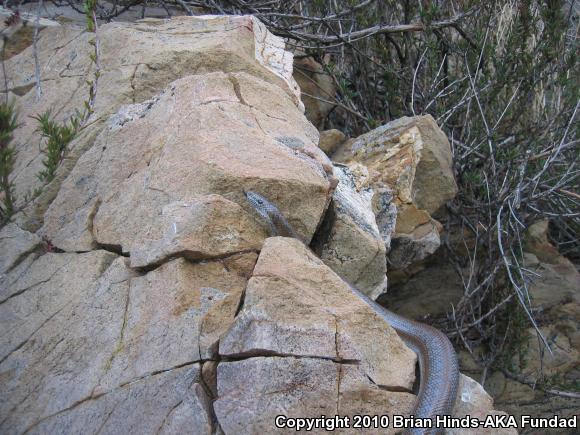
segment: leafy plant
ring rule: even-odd
[[[43,161],[44,169],[37,174],[38,178],[46,184],[54,179],[56,171],[66,154],[68,145],[72,141],[79,129],[81,122],[82,116],[78,114],[71,117],[69,121],[62,124],[58,123],[52,119],[50,109],[42,114],[32,117],[39,122],[38,130],[43,137],[47,139],[45,149],[42,151],[46,157]]]
[[[0,225],[7,223],[14,212],[14,205],[15,201],[13,191],[13,184],[10,178],[14,166],[16,150],[11,146],[14,130],[18,127],[17,120],[17,115],[13,103],[4,102],[0,104],[0,194],[2,194],[0,208]]]
[[[93,114],[97,92],[97,83],[100,76],[99,53],[99,43],[96,11],[97,7],[97,0],[85,0],[84,5],[87,31],[93,33],[95,37],[88,41],[93,51],[89,54],[89,58],[94,67],[93,77],[85,82],[89,88],[89,95],[87,100],[83,102],[84,106],[83,112],[79,111],[68,120],[61,124],[57,123],[52,117],[49,110],[32,118],[39,122],[38,130],[47,141],[43,153],[46,157],[43,161],[44,169],[37,174],[38,179],[45,184],[53,180],[58,167],[66,155],[68,145]],[[37,197],[42,191],[42,187],[37,187],[28,200]]]

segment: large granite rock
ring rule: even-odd
[[[21,259],[40,247],[42,241],[38,236],[23,230],[13,223],[9,223],[0,229],[0,274],[2,275],[16,265]]]
[[[340,278],[298,240],[277,237],[267,239],[246,290],[244,306],[233,325],[220,342],[219,354],[229,357],[270,354],[315,357],[335,360],[339,362],[343,360],[357,361],[366,375],[376,384],[386,387],[410,390],[413,384],[415,354],[402,344],[397,334],[364,303],[355,296]]]
[[[112,391],[75,404],[71,407],[37,422],[29,428],[27,433],[36,434],[78,433],[91,434],[175,434],[190,433],[196,435],[209,435],[216,432],[211,412],[211,400],[204,388],[199,364],[192,365],[172,369],[144,378]]]
[[[372,414],[410,414],[416,399],[413,393],[416,357],[402,342],[397,334],[352,293],[348,285],[298,239],[267,238],[267,231],[245,199],[244,189],[261,193],[277,204],[304,241],[309,242],[324,217],[337,182],[329,160],[318,147],[318,131],[304,118],[297,88],[291,78],[292,57],[283,50],[282,42],[251,17],[178,18],[101,25],[101,73],[95,113],[73,143],[54,181],[0,233],[0,327],[0,433],[25,433],[165,433],[224,434],[272,432],[274,415],[302,416]],[[19,152],[15,177],[18,195],[37,187],[36,174],[41,165],[35,126],[29,117],[52,107],[57,120],[62,122],[83,105],[91,72],[89,35],[78,28],[64,26],[42,29],[38,48],[43,92],[40,101],[35,101],[33,59],[28,48],[6,62],[9,91],[16,96],[24,123],[15,134]],[[384,253],[393,227],[392,192],[383,183],[372,196],[364,185],[342,185],[335,196],[335,213],[341,220],[333,240],[336,252],[361,253],[345,270],[356,284],[371,289],[384,278]],[[370,208],[380,216],[376,225]],[[353,246],[371,241],[371,247]]]
[[[131,254],[133,266],[150,266],[177,254],[194,259],[215,257],[258,248],[266,235],[245,199],[244,190],[267,191],[270,197],[279,197],[277,204],[299,234],[307,241],[312,237],[328,202],[332,184],[325,170],[327,159],[314,145],[316,133],[286,95],[278,88],[246,74],[211,73],[179,79],[157,97],[146,103],[125,108],[111,118],[91,149],[80,158],[45,215],[45,224],[41,231],[56,246],[65,250],[86,250],[101,246],[113,246],[120,251]],[[310,156],[313,150],[318,151],[317,159]],[[270,99],[260,99],[260,94],[268,94]]]
[[[368,377],[378,385],[394,388],[410,389],[413,383],[415,354],[405,347],[395,332],[386,324],[363,302],[354,295],[346,284],[298,240],[278,237],[266,240],[246,291],[244,306],[232,327],[221,340],[219,353],[227,357],[269,354],[317,357],[336,360],[357,360]],[[380,352],[376,344],[381,343]]]
[[[262,104],[247,103],[256,107],[256,120],[252,115],[252,124],[260,123],[263,117],[269,119],[266,128],[275,121],[279,124],[290,123],[300,132],[309,137],[315,148],[318,138],[316,130],[304,120],[300,121],[296,119],[303,109],[298,86],[292,77],[292,56],[284,50],[283,40],[269,33],[261,22],[250,16],[232,17],[205,16],[201,17],[177,17],[171,20],[147,19],[134,23],[111,23],[100,25],[100,74],[94,113],[87,125],[86,131],[70,144],[66,160],[73,160],[62,165],[53,186],[42,187],[45,193],[29,204],[18,218],[21,228],[36,230],[41,224],[44,212],[58,191],[59,185],[74,165],[75,161],[92,145],[96,134],[103,128],[103,122],[123,105],[143,102],[155,96],[175,80],[195,74],[205,74],[218,71],[225,73],[244,73],[257,78],[266,87],[267,99],[257,98]],[[78,111],[83,109],[83,102],[88,99],[87,79],[92,79],[93,65],[89,57],[93,48],[88,42],[94,37],[82,27],[68,26],[57,26],[44,28],[40,33],[37,48],[41,74],[42,96],[38,101],[35,88],[35,67],[32,46],[6,61],[5,67],[8,90],[15,99],[21,125],[16,132],[18,153],[14,171],[15,192],[19,205],[23,204],[25,196],[42,186],[36,175],[42,168],[44,156],[39,150],[43,145],[37,131],[38,124],[32,117],[50,110],[56,122],[65,122]],[[291,106],[297,114],[288,119]],[[286,132],[281,129],[278,136],[284,137]],[[254,138],[259,145],[262,139]],[[269,105],[270,110],[260,110]]]
[[[410,393],[413,384],[415,355],[404,345],[394,331],[352,293],[346,284],[298,240],[277,237],[267,239],[247,287],[243,307],[230,329],[223,335],[219,345],[219,352],[224,358],[245,360],[219,363],[217,374],[218,399],[215,403],[216,415],[225,433],[249,433],[270,432],[275,415],[300,416],[374,414],[409,413],[415,400]]]
[[[129,267],[126,259],[105,251],[94,251],[86,254],[45,254],[32,264],[28,273],[16,281],[14,288],[21,290],[0,306],[3,330],[8,331],[1,343],[0,383],[4,395],[0,403],[1,429],[3,433],[21,433],[28,430],[34,433],[60,432],[66,427],[79,429],[87,425],[88,434],[103,427],[106,432],[151,433],[165,424],[167,433],[197,422],[201,433],[211,433],[210,399],[201,380],[200,365],[203,360],[216,357],[218,338],[232,322],[256,258],[255,254],[245,254],[214,262],[193,264],[183,259],[175,259],[144,275],[140,275]]]

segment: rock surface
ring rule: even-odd
[[[292,56],[283,50],[283,41],[269,33],[259,21],[250,16],[236,17],[177,17],[171,20],[146,19],[135,23],[111,23],[100,26],[100,53],[99,60],[101,67],[94,113],[88,123],[90,128],[69,145],[68,164],[63,165],[57,175],[56,186],[47,186],[44,190],[51,190],[50,194],[42,195],[26,208],[18,219],[22,228],[36,230],[42,223],[42,215],[58,191],[59,184],[73,167],[76,160],[91,146],[95,136],[103,127],[103,122],[123,105],[141,103],[157,95],[171,83],[182,77],[219,71],[226,74],[243,72],[256,78],[259,84],[265,86],[269,97],[257,105],[256,112],[269,104],[270,110],[254,115],[247,113],[253,124],[267,120],[265,130],[274,123],[292,122],[296,127],[292,130],[300,132],[298,142],[308,136],[315,149],[318,137],[315,129],[304,120],[293,123],[303,109],[298,88],[292,76]],[[30,47],[11,58],[5,64],[8,90],[15,98],[21,124],[15,134],[18,139],[18,152],[14,172],[15,195],[21,205],[25,195],[42,186],[37,178],[44,156],[39,150],[43,145],[36,131],[37,123],[32,117],[49,110],[57,123],[65,122],[80,109],[88,98],[87,78],[91,78],[93,65],[89,57],[92,47],[88,42],[93,36],[75,25],[44,28],[40,33],[38,44],[42,92],[41,100],[36,99],[34,56]],[[285,137],[288,129],[280,128],[277,132],[281,138]],[[207,90],[205,103],[212,100],[211,88]],[[279,108],[285,108],[281,113],[271,113]],[[219,91],[212,97],[221,99]],[[288,119],[293,109],[296,114]],[[278,94],[283,94],[286,98],[278,98]]]
[[[0,371],[6,399],[0,405],[2,431],[22,432],[26,429],[41,432],[64,425],[79,428],[88,423],[95,431],[100,426],[129,433],[148,432],[164,423],[169,434],[176,428],[197,422],[208,429],[199,433],[210,433],[211,421],[209,397],[200,383],[200,362],[216,356],[218,338],[232,321],[255,260],[255,254],[247,254],[215,262],[193,264],[183,259],[175,259],[142,276],[128,267],[128,260],[105,251],[94,251],[86,254],[46,254],[31,265],[29,274],[16,281],[15,288],[29,286],[1,305],[3,329],[10,331],[11,341],[2,340]],[[43,306],[42,311],[35,311],[36,306]]]
[[[489,417],[507,415],[506,413],[493,410],[493,400],[477,382],[465,375],[461,375],[459,385],[458,392],[454,408],[454,416],[460,418],[467,416],[480,419],[482,421]],[[455,428],[446,430],[446,433],[450,435],[460,435],[467,434],[471,435],[488,434],[517,435],[518,431],[514,428]]]
[[[393,202],[397,208],[396,226],[388,256],[390,266],[394,269],[404,269],[424,259],[435,252],[440,244],[439,225],[431,216],[456,195],[457,189],[452,170],[451,150],[448,140],[430,115],[410,118],[406,117],[391,122],[359,137],[352,142],[345,143],[333,156],[334,160],[347,163],[357,162],[365,165],[368,169],[371,180],[370,185],[377,190],[387,187],[393,190]],[[377,214],[385,211],[385,208],[377,210]],[[390,224],[385,227],[390,230]]]
[[[301,98],[305,106],[305,114],[308,120],[318,128],[321,129],[327,116],[336,105],[331,102],[335,101],[336,86],[331,76],[324,71],[324,67],[311,56],[303,55],[303,53],[297,53],[294,62],[294,76],[301,90]]]
[[[283,50],[283,44],[252,17],[211,17],[102,24],[100,29],[102,74],[99,79],[95,113],[73,142],[54,179],[0,234],[0,327],[0,433],[189,433],[202,434],[271,433],[275,415],[302,416],[372,414],[409,414],[414,404],[415,357],[395,332],[352,293],[348,285],[327,265],[333,256],[318,257],[297,239],[269,238],[265,226],[245,199],[244,190],[257,191],[276,204],[305,242],[310,241],[323,220],[331,198],[337,219],[333,242],[325,248],[355,258],[343,272],[371,293],[384,281],[385,253],[395,226],[394,193],[384,183],[369,191],[369,173],[362,165],[349,167],[357,174],[337,188],[331,163],[318,146],[318,131],[305,119],[298,91],[292,79],[292,56]],[[6,61],[9,92],[16,97],[23,123],[15,134],[18,154],[15,182],[19,199],[38,186],[36,174],[42,167],[38,133],[31,117],[51,107],[58,122],[67,120],[87,97],[86,80],[91,78],[89,34],[74,26],[43,28],[38,46],[42,83],[42,99],[35,101],[33,56],[30,47]]]
[[[403,392],[393,392],[380,389],[367,378],[358,366],[321,359],[285,357],[256,357],[241,361],[221,363],[218,367],[218,399],[214,404],[216,415],[225,434],[249,433],[254,434],[274,432],[273,423],[278,415],[290,417],[350,416],[351,420],[355,414],[388,415],[410,413],[415,399],[413,395]],[[338,433],[362,433],[361,429],[339,430]],[[380,433],[394,434],[398,432],[391,428]],[[312,433],[327,433],[326,429],[317,429]],[[363,433],[377,433],[374,428]]]
[[[219,353],[224,356],[235,357],[269,354],[313,357],[331,359],[339,362],[343,360],[356,361],[371,380],[379,386],[411,390],[414,378],[414,353],[404,346],[396,333],[386,324],[363,302],[358,299],[344,282],[298,240],[278,237],[266,239],[252,278],[248,284],[243,308],[232,327],[221,339]],[[288,311],[283,307],[292,307]]]
[[[313,243],[313,249],[326,264],[344,279],[359,289],[374,300],[386,291],[387,286],[386,273],[385,245],[377,226],[372,203],[374,192],[370,187],[358,188],[360,178],[346,166],[336,165],[333,173],[339,181],[325,218],[318,232],[319,236]]]
[[[333,156],[332,155],[346,139],[345,135],[339,130],[335,129],[320,131],[320,137],[318,147],[323,151],[329,156]]]
[[[145,103],[123,109],[109,120],[106,128],[98,135],[92,148],[81,157],[46,213],[44,226],[41,231],[58,247],[65,250],[93,249],[98,246],[114,246],[120,251],[132,254],[132,266],[150,266],[182,253],[192,259],[216,257],[258,248],[266,236],[245,199],[244,190],[265,191],[284,200],[276,203],[303,239],[310,240],[321,218],[329,198],[332,183],[324,168],[329,160],[313,145],[317,135],[285,93],[276,87],[245,74],[210,73],[177,80],[158,97]],[[277,99],[259,99],[260,94],[276,95]]]
[[[38,258],[23,271],[17,269],[8,274],[6,281],[10,285],[0,289],[2,296],[2,304],[0,304],[0,323],[3,334],[0,340],[0,360],[5,359],[13,352],[19,349],[42,327],[51,319],[78,298],[82,298],[84,293],[93,283],[114,258],[114,254],[104,251],[94,251],[83,254],[58,254],[48,253]]]
[[[16,265],[21,258],[32,252],[41,245],[41,239],[36,235],[20,229],[17,225],[10,223],[0,229],[0,273],[2,275]]]

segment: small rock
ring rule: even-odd
[[[320,138],[318,146],[323,151],[330,157],[336,150],[346,139],[344,133],[336,129],[331,129],[320,132]]]
[[[435,252],[440,247],[440,236],[437,226],[432,221],[416,228],[409,234],[395,234],[391,242],[391,249],[388,256],[388,265],[394,269],[404,269],[415,263],[419,262]]]
[[[500,411],[493,410],[493,399],[488,395],[480,384],[465,375],[461,375],[460,378],[457,396],[453,410],[453,416],[460,418],[467,416],[480,419],[482,422],[489,416],[493,416],[508,415]],[[517,435],[518,431],[514,428],[498,428],[494,429],[486,428],[451,428],[446,430],[446,434],[461,435],[465,434],[472,435],[486,434],[501,435]]]
[[[336,86],[331,76],[324,71],[324,67],[311,56],[299,56],[295,55],[294,64],[294,77],[299,86],[302,93],[300,99],[304,102],[305,110],[305,114],[308,120],[318,128],[322,128],[325,120],[329,113],[336,106],[332,103],[335,99]]]

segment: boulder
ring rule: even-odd
[[[159,240],[146,241],[134,251],[131,257],[131,266],[136,267],[142,267],[160,263],[164,260],[178,255],[192,259],[219,257],[234,252],[254,250],[259,250],[261,246],[260,240],[267,236],[264,230],[255,219],[236,203],[228,200],[219,195],[211,194],[187,201],[170,203],[163,207],[161,216],[167,219],[162,225],[166,228],[163,235]]]
[[[305,114],[308,120],[318,128],[322,129],[327,116],[334,107],[336,85],[330,75],[324,71],[324,66],[314,59],[313,57],[297,53],[294,58],[294,77],[301,91],[301,99],[304,103],[305,107]]]
[[[40,232],[62,250],[89,250],[101,245],[132,255],[132,265],[142,267],[158,264],[164,259],[183,254],[195,259],[216,257],[258,248],[266,236],[244,195],[244,190],[262,192],[276,203],[303,240],[310,240],[321,219],[331,194],[333,176],[327,172],[330,162],[314,145],[317,135],[287,95],[277,87],[245,74],[210,73],[179,79],[157,97],[146,103],[124,108],[109,120],[105,129],[98,135],[92,148],[80,158],[45,215],[45,223]],[[259,97],[268,93],[269,99]]]
[[[266,240],[246,291],[243,308],[232,326],[223,337],[219,346],[220,355],[230,357],[252,356],[269,354],[298,356],[331,359],[338,362],[345,360],[357,360],[365,374],[376,384],[384,387],[410,390],[413,384],[415,354],[406,347],[395,332],[363,302],[350,291],[349,286],[298,240],[276,237]]]
[[[405,117],[391,122],[359,137],[352,142],[346,143],[333,155],[333,159],[346,163],[357,162],[367,166],[370,176],[370,184],[378,189],[385,186],[393,190],[393,201],[397,208],[397,215],[395,233],[392,237],[393,241],[389,255],[389,265],[394,269],[404,269],[434,253],[440,244],[439,225],[431,216],[440,210],[444,204],[455,196],[457,189],[452,170],[452,159],[450,145],[444,133],[440,130],[431,116]]]
[[[401,204],[413,203],[418,209],[422,209],[432,214],[456,195],[457,189],[452,170],[452,159],[449,141],[430,115],[414,117],[404,117],[388,123],[359,137],[350,145],[344,160],[354,160],[367,165],[374,181],[381,180],[394,189],[396,197]]]
[[[219,398],[214,402],[216,416],[225,434],[250,433],[248,434],[270,433],[274,431],[274,423],[277,416],[292,417],[332,417],[336,415],[349,418],[352,426],[352,416],[365,414],[390,416],[411,413],[415,398],[411,393],[387,391],[379,388],[371,382],[361,369],[356,365],[315,358],[273,357],[254,357],[240,361],[224,362],[218,366],[217,381]],[[337,431],[344,434],[367,433],[377,433],[377,429],[365,430],[351,428]],[[380,433],[395,434],[398,430],[389,428]],[[313,429],[312,433],[328,433],[324,428]]]
[[[318,146],[323,151],[330,157],[346,139],[345,135],[340,130],[334,129],[329,130],[321,131]]]
[[[219,354],[227,360],[217,366],[217,399],[214,403],[216,416],[225,434],[270,432],[276,415],[311,417],[330,415],[352,416],[356,414],[408,414],[414,403],[414,397],[410,392],[413,384],[415,355],[404,345],[394,331],[363,302],[356,297],[342,280],[298,240],[277,237],[266,240],[246,290],[243,306],[234,323],[219,341]]]
[[[544,219],[534,223],[527,228],[524,238],[524,264],[533,274],[530,280],[529,291],[534,305],[548,308],[568,302],[573,302],[580,305],[580,296],[578,292],[580,285],[580,275],[575,265],[559,253],[556,247],[551,244],[548,237],[548,220]]]
[[[218,261],[193,264],[182,258],[169,261],[158,268],[142,275],[129,268],[127,260],[105,251],[95,251],[84,254],[61,253],[41,255],[30,267],[29,273],[16,281],[16,287],[21,290],[0,306],[3,330],[11,332],[1,342],[0,384],[6,400],[0,402],[1,432],[53,433],[64,429],[88,431],[104,428],[105,432],[122,430],[129,433],[151,433],[162,428],[162,432],[175,433],[193,423],[203,433],[211,433],[212,426],[210,397],[201,378],[201,362],[216,355],[218,338],[232,322],[256,258],[256,254],[243,254]]]
[[[0,413],[3,417],[0,430],[5,433],[22,433],[43,419],[66,409],[89,396],[107,362],[110,354],[104,351],[109,346],[114,349],[114,337],[123,321],[124,299],[123,287],[130,273],[121,259],[115,261],[115,255],[103,250],[82,254],[47,254],[42,256],[30,266],[30,271],[15,282],[22,290],[1,305],[2,329],[9,332],[0,345],[1,354],[0,377],[4,400],[0,402]]]
[[[89,57],[92,47],[89,42],[94,36],[83,28],[69,25],[48,27],[40,32],[37,47],[40,70],[42,93],[41,98],[37,99],[35,87],[35,66],[32,46],[28,47],[4,63],[8,90],[16,100],[20,126],[15,132],[17,157],[13,173],[16,197],[20,206],[25,203],[25,198],[38,189],[48,193],[26,203],[24,211],[18,218],[22,228],[36,231],[42,224],[42,215],[58,191],[60,184],[73,167],[75,162],[93,143],[96,134],[104,128],[104,121],[124,105],[141,103],[152,98],[174,81],[183,77],[220,71],[224,73],[245,73],[264,84],[268,97],[256,105],[256,120],[252,114],[251,122],[255,124],[266,118],[279,124],[289,123],[309,137],[315,149],[318,140],[317,131],[300,116],[303,110],[298,86],[292,77],[292,56],[284,50],[284,40],[269,33],[260,21],[250,16],[206,16],[202,17],[176,17],[170,20],[147,19],[132,23],[113,22],[101,25],[99,33],[100,49],[99,61],[100,68],[94,111],[85,128],[69,146],[65,162],[60,168],[64,173],[57,177],[56,186],[43,186],[36,176],[43,168],[44,154],[39,150],[45,145],[37,131],[38,123],[33,117],[49,110],[57,123],[63,123],[83,109],[88,96],[87,80],[93,80],[93,64]],[[271,110],[259,111],[269,105]],[[257,143],[261,143],[261,138],[253,138]],[[235,81],[232,75],[232,87]]]
[[[335,176],[339,181],[323,223],[313,244],[313,249],[328,266],[339,275],[373,299],[375,299],[386,291],[386,247],[377,226],[372,203],[374,192],[370,187],[360,187],[360,177],[345,165],[335,165],[334,172]]]

